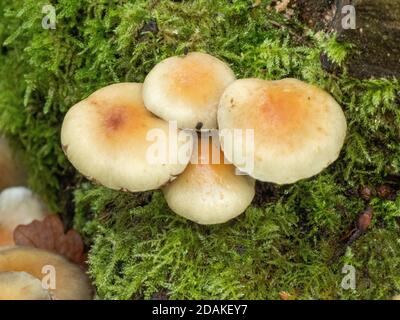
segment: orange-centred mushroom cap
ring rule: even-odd
[[[0,272],[25,272],[40,280],[41,282],[46,284],[46,289],[49,291],[52,298],[58,300],[87,300],[92,299],[93,294],[91,285],[88,277],[80,267],[68,261],[61,256],[47,251],[29,247],[13,247],[0,250]]]
[[[208,54],[197,52],[193,52],[183,57],[171,57],[162,61],[153,68],[147,76],[144,82],[143,95],[145,106],[152,112],[165,120],[169,121],[173,120],[177,121],[179,128],[197,128],[212,129],[217,128],[217,109],[219,100],[223,91],[229,84],[235,80],[235,75],[228,65],[216,58]]]
[[[134,192],[139,191],[144,191],[158,188],[183,171],[190,159],[190,149],[186,155],[181,153],[177,161],[168,161],[171,154],[178,154],[186,143],[181,140],[170,144],[162,156],[165,156],[165,161],[149,160],[149,151],[154,143],[149,137],[150,133],[156,131],[161,132],[166,138],[166,143],[173,139],[178,130],[172,130],[167,122],[158,118],[149,112],[144,106],[142,98],[142,85],[137,83],[119,83],[102,88],[74,106],[67,112],[62,127],[61,140],[64,151],[68,158],[75,168],[88,178],[92,179],[109,188]]]
[[[269,81],[257,79],[242,79],[234,82],[225,91],[221,99],[218,114],[221,144],[227,158],[240,169],[248,173],[256,179],[281,184],[292,183],[298,180],[310,177],[318,173],[338,158],[341,149],[343,145],[346,133],[346,120],[342,109],[330,94],[317,87],[295,79],[286,79],[274,81]],[[232,130],[253,130],[254,140],[246,145],[242,140],[233,138]],[[245,162],[253,161],[252,165]]]
[[[224,156],[219,147],[219,143],[216,143],[208,137],[202,137],[198,144],[197,152],[193,152],[192,159],[185,171],[173,181],[162,189],[166,200],[171,210],[181,216],[200,224],[214,224],[223,223],[243,213],[251,202],[255,194],[255,182],[253,178],[243,175],[238,175],[233,165],[225,162]]]

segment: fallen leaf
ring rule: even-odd
[[[368,207],[365,211],[361,213],[358,219],[357,223],[357,227],[362,233],[366,231],[370,225],[371,223],[373,213],[373,209],[370,207]]]
[[[29,246],[54,252],[62,255],[71,261],[85,267],[86,256],[84,252],[84,245],[81,236],[74,230],[70,230],[66,233],[64,233],[64,227],[62,222],[58,216],[54,215],[49,215],[42,221],[38,221],[36,220],[27,225],[19,225],[14,231],[14,241],[16,245]]]
[[[282,292],[279,292],[280,299],[283,300],[294,300],[295,298],[296,297],[291,294],[285,291],[280,291]]]
[[[86,260],[86,256],[84,253],[84,245],[80,235],[74,230],[69,230],[66,234],[61,236],[56,243],[56,251],[65,256],[77,264],[84,265]]]

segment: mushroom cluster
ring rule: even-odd
[[[91,299],[93,294],[89,278],[81,266],[63,257],[67,255],[61,252],[70,253],[72,232],[65,235],[61,226],[61,231],[64,242],[59,241],[60,254],[40,249],[40,247],[50,249],[51,242],[47,234],[56,235],[53,229],[47,230],[48,225],[47,220],[51,217],[60,220],[55,215],[51,215],[45,204],[29,189],[22,186],[25,182],[25,173],[11,151],[8,142],[5,138],[0,137],[0,300],[39,300],[62,299]],[[25,230],[42,223],[45,226],[41,233],[36,235],[36,239],[32,238],[33,233],[24,233]],[[34,240],[40,242],[40,246],[35,247]]]
[[[346,119],[341,108],[331,95],[319,88],[295,79],[286,79],[271,81],[256,79],[236,79],[234,73],[226,63],[208,54],[193,52],[181,57],[170,57],[155,65],[142,83],[119,83],[102,88],[74,106],[67,112],[62,126],[61,139],[63,149],[67,157],[76,169],[91,180],[113,189],[134,192],[161,189],[171,210],[188,219],[201,224],[212,224],[223,223],[241,214],[250,205],[255,193],[255,179],[280,184],[293,183],[317,174],[338,158],[346,133]],[[164,148],[156,148],[156,154],[169,161],[150,161],[149,152],[154,146],[154,129],[165,136],[162,142]],[[204,138],[203,133],[218,130],[217,141]],[[238,131],[242,134],[249,132],[249,136],[244,139],[235,135]],[[217,158],[218,162],[210,162],[210,158]],[[177,139],[184,132],[189,134]]]
[[[18,230],[42,223],[48,228],[47,218],[60,219],[51,214],[41,200],[28,189],[24,187],[14,187],[3,190],[0,194],[0,300],[47,300],[54,299],[71,300],[91,299],[93,294],[89,279],[82,267],[75,263],[66,259],[60,254],[51,252],[51,240],[48,234],[55,235],[55,230],[43,230],[36,238],[45,250],[31,246],[35,240],[32,233],[27,234],[26,245],[20,246],[16,235]],[[61,251],[67,251],[69,243],[62,244]],[[50,284],[45,281],[48,277],[52,279]],[[64,238],[71,241],[65,236]]]

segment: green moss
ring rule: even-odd
[[[160,292],[166,292],[170,298],[213,299],[222,298],[241,299],[276,299],[280,290],[288,291],[302,299],[363,298],[388,298],[398,290],[399,281],[400,253],[397,224],[399,201],[389,203],[378,200],[372,203],[377,214],[374,227],[369,233],[361,237],[353,247],[353,253],[332,262],[332,258],[339,247],[339,238],[349,229],[363,205],[358,197],[344,197],[340,186],[333,182],[330,176],[322,175],[314,180],[300,183],[288,189],[278,201],[266,204],[261,208],[249,208],[245,214],[227,224],[212,226],[200,226],[177,216],[170,211],[159,192],[154,193],[151,198],[112,191],[87,185],[76,193],[77,209],[76,224],[86,235],[92,246],[90,257],[90,272],[96,281],[98,297],[108,299],[151,298]],[[344,263],[353,265],[357,271],[357,291],[348,292],[340,288],[342,276],[341,269]],[[88,222],[81,223],[88,220],[87,213],[92,214]]]
[[[387,298],[399,291],[400,269],[399,224],[400,200],[393,201],[374,199],[371,204],[375,211],[371,230],[360,238],[343,256],[336,260],[331,259],[342,246],[340,239],[352,228],[359,213],[365,205],[359,197],[347,191],[365,184],[376,185],[385,181],[387,175],[400,175],[400,115],[399,100],[400,84],[398,79],[357,80],[349,77],[343,65],[353,49],[350,45],[337,43],[334,35],[311,32],[294,19],[288,20],[266,7],[270,1],[263,1],[256,7],[246,0],[218,1],[197,0],[189,1],[116,1],[74,0],[54,2],[57,12],[57,30],[44,30],[41,26],[41,8],[47,1],[25,0],[1,1],[0,8],[1,75],[5,75],[0,81],[0,128],[14,141],[15,147],[23,151],[30,174],[30,184],[58,212],[71,219],[75,211],[75,225],[84,235],[88,245],[92,245],[89,256],[90,270],[100,298],[150,298],[162,291],[172,298],[219,298],[276,299],[280,291],[285,290],[303,299],[318,298]],[[289,186],[270,186],[274,195],[256,203],[242,216],[224,225],[207,227],[197,225],[176,216],[168,209],[159,192],[131,195],[90,185],[71,167],[63,155],[59,143],[59,131],[63,116],[69,107],[98,88],[111,83],[123,81],[142,81],[149,70],[159,61],[171,55],[181,54],[186,50],[199,50],[208,52],[228,62],[238,77],[257,77],[268,79],[295,77],[320,86],[329,91],[342,105],[348,121],[348,133],[345,146],[338,161],[318,176]],[[355,292],[340,289],[343,263],[353,264],[357,271],[357,288]],[[325,72],[320,61],[324,55],[335,63],[335,73]],[[76,208],[69,206],[73,191]],[[151,21],[156,21],[158,28],[149,28]]]

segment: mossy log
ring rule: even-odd
[[[35,0],[0,1],[0,73],[5,76],[0,79],[0,130],[21,149],[29,172],[29,186],[49,204],[53,211],[73,219],[74,229],[80,232],[90,250],[88,257],[89,273],[96,289],[96,297],[102,299],[279,299],[282,290],[296,299],[388,299],[400,293],[399,209],[400,205],[400,113],[399,109],[400,84],[397,79],[353,79],[341,67],[353,53],[329,33],[308,33],[309,28],[273,9],[272,0],[264,0],[253,6],[250,0],[225,0],[157,1],[137,0],[109,1],[88,5],[88,1],[72,0],[56,2],[57,26],[55,30],[42,29],[42,2]],[[346,141],[339,159],[319,175],[292,185],[278,186],[258,182],[256,198],[245,214],[225,224],[210,226],[200,226],[184,219],[170,211],[160,192],[133,194],[111,190],[92,184],[74,170],[64,155],[60,143],[60,125],[68,109],[97,89],[115,82],[141,82],[156,63],[164,58],[194,50],[207,52],[227,62],[239,78],[279,79],[293,77],[315,84],[331,93],[344,109],[349,126]],[[332,23],[334,0],[291,0],[298,5],[294,13],[307,22],[300,10],[306,10],[324,29]],[[348,247],[342,240],[351,230],[366,206],[372,206],[374,213],[369,229]],[[344,275],[341,271],[345,264],[356,267],[356,290],[345,290],[340,285]],[[335,75],[321,68],[321,56],[326,56],[337,65]],[[357,9],[359,23],[362,9]],[[329,12],[329,23],[323,18]]]

